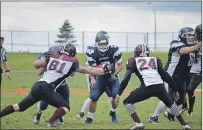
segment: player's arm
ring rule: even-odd
[[[116,51],[114,54],[114,57],[116,61],[116,63],[118,66],[115,71],[114,74],[115,75],[117,75],[119,72],[120,74],[120,72],[123,68],[122,57],[122,53],[118,47],[117,46]]]
[[[45,67],[41,67],[35,70],[35,71],[37,75],[37,76],[41,76],[44,72],[45,71]]]
[[[201,43],[199,42],[196,43],[196,44],[192,46],[182,47],[180,48],[178,52],[183,55],[186,54],[188,54],[194,52],[200,48],[201,47]]]
[[[162,64],[160,60],[161,59],[157,59],[158,69],[158,71],[162,79],[169,84],[169,87],[171,87],[173,92],[177,92],[177,86],[175,82],[172,78],[168,73],[169,72],[167,72],[162,68]]]
[[[128,83],[130,80],[132,72],[131,69],[127,69],[124,77],[121,83],[119,88],[118,95],[116,96],[121,96],[126,87],[127,87]]]
[[[5,49],[1,49],[3,50],[2,59],[2,63],[5,69],[6,74],[9,79],[11,79],[10,75],[10,71],[7,61],[7,57],[6,53],[7,53]]]
[[[3,47],[2,51],[3,49],[2,60],[3,62],[2,63],[6,71],[9,72],[10,71],[9,68],[7,61],[7,53],[5,49]]]
[[[88,74],[95,76],[99,76],[107,74],[112,73],[113,69],[115,69],[114,66],[113,66],[109,64],[104,64],[102,68],[89,67],[85,67],[80,65],[79,66],[78,70],[77,68],[76,71],[81,73]]]
[[[41,67],[45,67],[46,65],[46,58],[41,58],[43,59],[38,59],[34,62],[34,66],[37,70],[38,69]]]
[[[134,60],[128,60],[127,64],[126,65],[126,72],[124,77],[122,81],[121,82],[118,93],[117,97],[118,95],[118,97],[122,95],[123,92],[127,86],[129,81],[130,81],[131,76],[135,69],[135,64]]]

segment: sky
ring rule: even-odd
[[[189,26],[194,28],[197,25],[201,23],[201,3],[199,2],[133,2],[2,2],[1,7],[1,30],[45,31],[54,31],[50,39],[52,43],[56,39],[54,35],[58,32],[58,28],[62,25],[65,20],[68,19],[73,27],[75,32],[79,32],[83,31],[88,32],[95,32],[91,35],[95,35],[96,31],[104,30],[108,32],[154,32],[155,29],[154,24],[156,13],[156,18],[157,32],[178,32],[182,27]],[[13,37],[14,42],[21,43],[32,39],[25,37],[38,37],[39,43],[44,42],[48,42],[39,38],[40,37],[45,37],[48,35],[42,32],[38,34],[41,36],[35,35],[38,33],[28,33],[23,32],[19,33],[15,33]],[[2,35],[5,35],[5,37],[9,37],[9,33],[2,31]],[[81,41],[80,35],[78,39],[77,41]],[[86,39],[92,39],[94,38],[89,38],[86,35]]]

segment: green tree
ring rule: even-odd
[[[54,42],[58,43],[63,44],[71,43],[75,43],[77,41],[74,39],[75,37],[73,33],[74,28],[72,27],[69,21],[70,20],[65,20],[61,28],[59,28],[59,32],[61,33],[56,36],[60,39]]]

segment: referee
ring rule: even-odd
[[[1,88],[2,76],[3,71],[2,68],[2,63],[5,69],[6,76],[10,79],[11,79],[10,76],[10,71],[8,67],[7,60],[6,51],[4,47],[3,49],[3,45],[4,39],[3,37],[0,37],[0,55],[1,53],[0,58],[1,56],[0,65],[0,86]]]

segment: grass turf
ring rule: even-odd
[[[71,111],[65,117],[65,125],[60,128],[69,129],[127,129],[132,126],[132,122],[130,117],[123,106],[122,101],[127,95],[123,95],[120,100],[120,105],[117,111],[120,120],[118,124],[112,124],[109,116],[108,115],[109,111],[108,108],[107,97],[104,93],[98,102],[98,106],[95,115],[95,119],[93,124],[89,126],[83,125],[81,120],[75,120],[74,118],[80,110],[84,101],[85,101],[88,96],[87,94],[71,94],[70,98],[71,104]],[[34,60],[40,55],[38,54],[12,53],[8,55],[9,65],[12,70],[22,71],[18,72],[13,71],[11,74],[12,76],[12,80],[6,79],[4,75],[3,79],[2,88],[3,91],[12,90],[17,90],[18,88],[23,86],[26,90],[30,90],[33,83],[37,81],[41,77],[37,77],[34,72],[27,72],[24,70],[34,71],[33,64]],[[1,119],[1,128],[4,129],[8,128],[13,129],[17,128],[20,129],[24,128],[31,129],[29,128],[38,129],[46,129],[45,122],[54,112],[55,108],[49,106],[47,110],[43,114],[40,122],[37,126],[33,124],[33,117],[36,111],[36,104],[31,107],[23,113],[16,113],[8,116]],[[150,115],[154,110],[158,102],[157,98],[152,98],[143,102],[136,104],[136,110],[142,121],[146,126],[147,129],[179,129],[181,128],[178,122],[169,123],[167,119],[160,115],[161,124],[151,124],[147,122]],[[201,123],[202,119],[201,114],[201,96],[197,95],[196,103],[194,109],[195,113],[195,117],[187,117],[185,112],[184,116],[187,122],[191,125],[193,129],[201,129]],[[87,90],[85,75],[77,73],[75,76],[68,79],[68,83],[71,90]],[[7,94],[1,94],[1,108],[7,105],[19,102],[25,95]],[[130,83],[128,85],[127,90],[132,90],[140,85],[139,81],[136,76],[132,76]],[[152,53],[152,56],[157,56],[162,60],[163,66],[167,62],[167,53]],[[85,58],[84,54],[78,54],[77,56],[81,64],[85,64]],[[126,61],[133,53],[123,53],[123,62],[126,63]],[[120,79],[122,79],[125,72],[125,68],[120,74]]]

